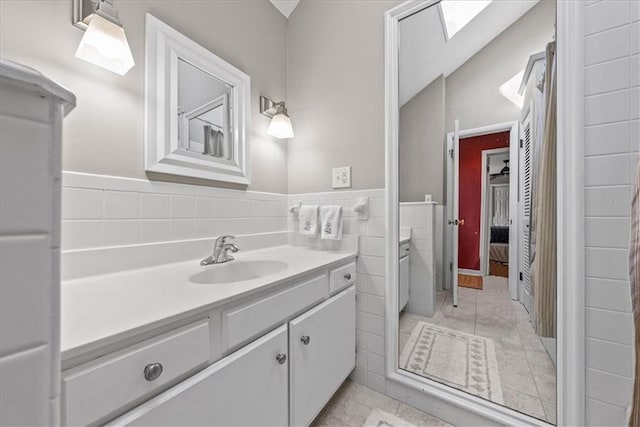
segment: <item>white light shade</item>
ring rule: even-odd
[[[282,139],[293,138],[294,136],[290,118],[285,114],[279,113],[274,115],[267,131],[268,134],[277,138]]]
[[[79,58],[121,75],[126,74],[134,65],[133,57],[123,28],[103,18],[97,14],[94,14],[79,45],[75,55]]]
[[[522,109],[524,100],[524,96],[519,94],[518,92],[524,73],[524,69],[518,73],[499,87],[499,93],[510,101],[520,109]]]

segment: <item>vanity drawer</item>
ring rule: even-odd
[[[66,425],[83,425],[92,424],[117,411],[139,398],[146,398],[156,390],[200,366],[204,366],[210,359],[210,333],[209,318],[169,332],[120,351],[68,370],[63,373],[62,388],[64,403],[64,417]]]
[[[356,262],[352,262],[346,265],[330,270],[330,293],[333,294],[347,287],[356,281]]]
[[[327,298],[329,294],[328,289],[327,277],[325,273],[283,291],[247,304],[227,310],[222,313],[222,329],[223,351],[230,349],[281,322],[296,313]]]

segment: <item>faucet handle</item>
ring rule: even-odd
[[[216,239],[216,244],[219,245],[217,244],[221,245],[225,243],[227,239],[235,239],[235,236],[233,235],[222,235],[217,238]]]

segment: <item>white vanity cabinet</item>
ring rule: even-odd
[[[284,325],[184,381],[171,389],[115,420],[107,425],[174,426],[214,425],[223,426],[283,426],[288,424],[288,380],[287,327]]]
[[[332,396],[354,367],[355,363],[355,287],[352,287],[289,322],[290,377],[290,425],[300,426],[310,424],[327,402],[327,397]]]
[[[355,304],[355,263],[351,259],[332,268],[312,271],[274,288],[189,315],[200,319],[129,346],[85,361],[63,371],[63,420],[66,425],[85,425],[92,424],[163,426],[169,425],[264,426],[309,425],[355,367]],[[147,366],[162,365],[159,375],[152,379],[147,378]]]

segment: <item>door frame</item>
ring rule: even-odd
[[[481,201],[481,221],[480,244],[480,273],[484,276],[489,275],[490,265],[490,249],[491,221],[493,214],[493,209],[492,200],[494,188],[490,182],[490,175],[487,169],[489,165],[489,158],[494,155],[501,153],[509,153],[509,162],[511,162],[510,146],[504,148],[488,149],[482,151],[482,178]],[[509,180],[509,184],[497,184],[500,186],[505,186],[509,188],[509,230],[511,230],[512,223],[511,218],[512,203],[516,206],[518,202],[517,197],[514,199],[511,194],[511,181],[513,176],[510,167]],[[509,249],[508,259],[511,266],[511,251]]]
[[[584,8],[582,3],[571,0],[557,0],[557,123],[558,257],[558,282],[561,286],[557,298],[558,339],[557,356],[557,425],[585,425],[585,346],[584,233],[584,149],[583,145],[584,123]],[[430,411],[435,415],[455,423],[489,420],[504,425],[529,425],[548,426],[545,422],[436,382],[399,369],[398,364],[398,260],[399,215],[398,208],[399,157],[398,152],[399,109],[398,94],[398,24],[400,20],[438,2],[439,0],[406,1],[385,12],[385,213],[385,368],[387,392]]]
[[[518,180],[510,179],[509,186],[510,190],[509,199],[510,218],[509,241],[509,295],[512,300],[517,300],[518,294],[518,267],[517,262],[511,262],[518,259],[518,235],[517,231],[519,224],[518,213]],[[519,121],[512,121],[459,131],[459,139],[509,131],[509,142],[510,176],[519,173],[518,157],[519,153]],[[447,203],[446,207],[448,218],[452,218],[452,198],[457,196],[458,189],[454,184],[454,177],[453,170],[458,170],[453,168],[447,167]],[[482,206],[480,241],[480,261],[481,269],[479,274],[483,274],[483,269],[486,263],[487,257],[486,249],[482,243],[487,231],[483,222],[485,203],[484,183],[483,181],[482,194]],[[446,227],[444,236],[450,242],[447,246],[445,257],[453,260],[453,235],[451,227]],[[448,132],[447,137],[447,149],[453,149],[453,132]],[[485,176],[484,165],[484,152],[493,150],[483,150],[483,180]],[[463,274],[475,274],[467,270],[462,270]],[[448,164],[452,163],[452,157],[448,157]],[[499,151],[503,151],[507,148],[500,148]]]

